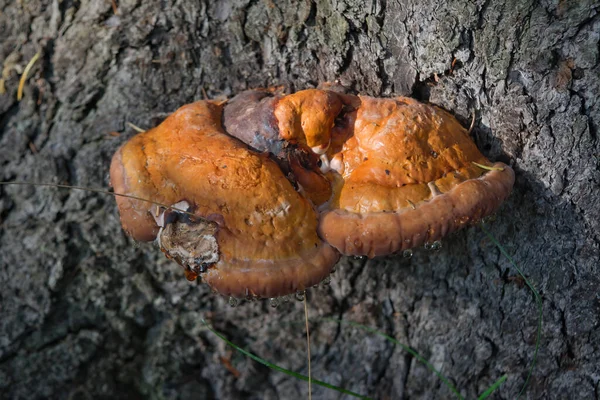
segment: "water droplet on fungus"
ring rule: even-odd
[[[407,249],[402,252],[402,256],[407,259],[412,257],[413,255],[413,251],[411,249]]]
[[[305,300],[305,291],[297,291],[295,295],[296,300],[301,302]]]
[[[431,243],[430,242],[426,242],[424,246],[426,250],[437,251],[438,251],[442,248],[442,244],[441,241],[435,241]]]
[[[277,308],[280,304],[281,301],[280,298],[270,298],[269,303],[269,305],[273,308]]]
[[[488,223],[492,223],[492,222],[496,221],[497,217],[497,213],[496,215],[495,213],[483,218],[482,217],[482,222],[486,224]]]
[[[246,297],[246,301],[251,302],[253,302],[259,299],[259,297],[251,294],[248,294]]]
[[[228,304],[229,302],[230,307],[235,307],[239,304],[239,300],[237,298],[233,297],[229,297]]]

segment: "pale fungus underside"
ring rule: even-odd
[[[215,290],[225,295],[237,297],[277,297],[303,290],[320,282],[328,276],[341,254],[372,257],[400,252],[435,241],[494,212],[511,192],[515,176],[511,168],[501,163],[492,163],[480,153],[466,131],[452,115],[438,108],[409,98],[384,99],[342,94],[328,90],[309,89],[286,96],[270,89],[244,92],[225,103],[202,101],[183,106],[155,128],[135,136],[116,151],[111,166],[111,181],[115,191],[165,204],[172,204],[177,211],[161,209],[150,203],[133,198],[117,197],[123,229],[136,240],[148,241],[157,240],[163,252],[183,266],[189,280],[199,276]]]

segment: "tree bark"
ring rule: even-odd
[[[6,93],[0,96],[0,179],[107,188],[109,160],[117,147],[136,133],[127,123],[150,129],[178,107],[197,99],[231,96],[247,88],[282,85],[293,91],[336,80],[358,93],[379,96],[410,95],[446,108],[467,126],[475,113],[475,142],[488,158],[512,164],[517,172],[514,192],[489,227],[542,295],[544,320],[538,361],[525,395],[532,399],[600,399],[600,143],[597,136],[600,123],[600,4],[596,1],[470,0],[323,0],[153,1],[0,0],[0,49]],[[307,397],[307,384],[260,365],[229,348],[203,326],[203,317],[236,343],[281,366],[307,374],[303,305],[295,300],[273,310],[265,300],[232,307],[205,286],[186,282],[179,267],[163,257],[154,245],[136,245],[122,233],[114,199],[104,194],[24,186],[1,186],[0,196],[0,398],[164,398],[283,399]],[[511,265],[477,227],[449,236],[438,253],[418,248],[412,258],[342,259],[330,285],[308,291],[313,377],[377,399],[419,399],[452,398],[452,391],[414,357],[378,336],[321,319],[331,317],[367,324],[411,346],[443,373],[467,399],[478,396],[503,374],[509,376],[494,398],[515,398],[525,381],[535,348],[537,319],[535,299]],[[27,77],[22,101],[15,99],[21,71],[37,51],[41,55]],[[339,393],[313,385],[314,398],[339,399]]]

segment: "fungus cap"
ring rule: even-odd
[[[389,254],[437,240],[468,224],[476,222],[495,211],[510,193],[514,182],[514,174],[511,168],[501,163],[492,164],[479,151],[465,130],[453,116],[437,107],[423,104],[409,98],[381,99],[361,96],[356,112],[352,134],[339,151],[328,154],[338,167],[339,173],[332,200],[322,209],[319,228],[320,236],[345,255],[365,255],[371,257]],[[491,171],[476,165],[492,166]]]
[[[198,221],[173,221],[172,224],[193,224],[199,221],[206,225],[203,235],[213,235],[218,246],[218,262],[207,265],[202,257],[196,265],[183,265],[195,273],[203,272],[203,279],[220,293],[237,297],[248,296],[274,297],[305,289],[319,282],[328,275],[339,257],[338,253],[317,236],[318,216],[309,202],[298,193],[282,173],[277,164],[266,155],[249,150],[244,144],[225,134],[221,127],[222,107],[214,103],[203,101],[182,107],[156,128],[137,135],[120,148],[113,158],[111,166],[111,182],[116,192],[123,193],[169,205],[184,201],[190,205],[189,211]],[[155,222],[156,205],[140,200],[118,197],[117,201],[124,229],[136,240],[154,240],[162,228]],[[197,249],[188,247],[178,251],[190,253]],[[174,250],[163,248],[169,256]],[[191,243],[188,239],[179,243]],[[182,232],[179,227],[173,231]]]
[[[136,240],[157,240],[165,254],[185,267],[188,278],[194,279],[199,275],[218,292],[237,297],[251,296],[274,297],[305,289],[325,279],[341,254],[373,257],[392,253],[435,241],[494,212],[511,192],[515,174],[506,164],[489,162],[479,151],[465,130],[452,115],[439,108],[408,98],[382,99],[312,89],[285,96],[273,90],[246,91],[223,105],[204,100],[182,107],[154,129],[137,135],[121,147],[114,156],[111,165],[111,181],[116,191],[137,198],[117,198],[123,228]],[[175,207],[165,210],[141,198]]]

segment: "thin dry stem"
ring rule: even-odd
[[[472,161],[473,164],[485,170],[492,171],[496,170],[500,171],[504,171],[504,168],[498,167],[492,167],[488,166]]]
[[[43,187],[54,187],[59,188],[80,190],[84,191],[128,198],[153,204],[163,208],[168,209],[186,214],[190,216],[195,217],[193,213],[171,206],[167,205],[151,200],[131,195],[113,192],[107,190],[77,186],[64,185],[60,184],[42,183],[38,183],[18,181],[0,181],[0,185],[18,185],[23,186],[27,185]]]
[[[475,119],[476,113],[474,108],[472,111],[472,118],[470,126],[468,131],[469,135],[472,131],[474,127],[475,121]]]
[[[20,79],[20,80],[17,93],[17,100],[19,101],[22,99],[24,86],[26,82],[29,73],[33,66],[40,56],[40,52],[37,52],[32,58],[27,65]]]
[[[126,124],[138,132],[141,133],[147,131],[137,126],[130,122],[126,122]]]

